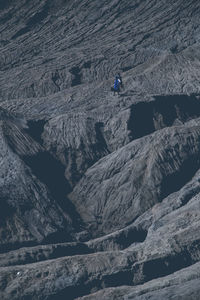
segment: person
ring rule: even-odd
[[[116,91],[117,92],[119,96],[120,88],[120,84],[121,82],[118,76],[115,77],[113,92],[114,90],[114,96]]]
[[[123,87],[123,84],[121,75],[120,74],[119,72],[117,75],[120,81],[120,87],[124,88]]]

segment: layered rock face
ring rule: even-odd
[[[200,125],[200,79],[199,61],[200,32],[199,21],[200,5],[198,1],[119,0],[103,1],[77,0],[73,1],[59,0],[55,2],[47,0],[23,1],[2,0],[0,4],[0,211],[0,298],[6,300],[43,299],[50,300],[75,299],[124,300],[171,299],[198,300],[200,296]],[[123,85],[119,95],[114,96],[110,90],[117,72],[121,73]]]

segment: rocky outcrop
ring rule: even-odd
[[[138,295],[149,294],[157,298],[164,293],[168,300],[172,292],[177,288],[187,296],[189,291],[185,292],[185,283],[194,294],[198,292],[199,272],[199,239],[198,235],[199,227],[199,171],[190,182],[179,191],[170,195],[161,202],[145,213],[132,224],[136,228],[148,228],[148,233],[142,241],[130,241],[134,236],[134,231],[130,232],[130,227],[121,231],[118,243],[129,240],[131,245],[122,251],[112,249],[112,242],[113,234],[89,242],[87,246],[97,252],[101,243],[101,252],[88,254],[84,252],[80,255],[71,256],[30,264],[12,267],[1,267],[1,283],[11,280],[12,284],[5,285],[5,299],[9,299],[12,294],[15,300],[20,297],[22,290],[26,291],[26,297],[36,299],[40,298],[57,299],[67,297],[71,299],[91,293],[101,289],[99,293],[89,296],[88,299],[102,299],[102,295],[106,297],[131,297],[137,299]],[[43,246],[40,251],[40,259],[48,258],[52,258],[56,251],[63,249],[63,254],[77,245],[64,245],[57,247]],[[45,287],[41,292],[40,281]],[[29,249],[24,249],[24,252],[30,253]],[[20,281],[20,288],[17,287]],[[28,259],[32,257],[33,253]]]
[[[59,172],[61,172],[58,162],[27,134],[22,126],[25,126],[24,121],[8,115],[3,111],[1,111],[1,166],[1,190],[0,194],[1,202],[1,242],[0,251],[4,252],[14,248],[18,248],[27,245],[32,245],[45,240],[69,240],[73,226],[71,218],[64,209],[63,205],[61,209],[61,203],[55,201],[52,196],[53,190],[59,201],[64,201],[64,197],[68,193],[62,188],[60,192],[61,184],[58,186],[51,184],[52,175],[47,172],[58,172],[57,176],[61,176]],[[63,196],[60,200],[58,196]]]
[[[62,164],[66,166],[65,175],[68,180],[73,187],[76,182],[77,183],[80,178],[89,167],[95,162],[102,157],[107,155],[109,151],[102,132],[103,123],[99,122],[85,113],[72,114],[67,114],[51,119],[45,127],[43,135],[44,145],[47,150],[56,154],[59,158]]]
[[[70,197],[85,222],[91,228],[92,232],[97,232],[103,234],[111,232],[121,228],[131,223],[140,215],[154,205],[164,199],[167,195],[176,191],[186,183],[195,173],[199,167],[199,148],[200,135],[199,127],[185,127],[180,126],[162,130],[146,137],[130,143],[119,150],[104,158],[97,163],[86,172],[83,179],[76,186]]]

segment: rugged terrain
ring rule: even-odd
[[[5,300],[45,300],[96,299],[103,300],[170,300],[198,300],[200,296],[200,72],[200,4],[198,0],[177,1],[151,0],[101,0],[59,0],[55,1],[45,0],[1,0],[0,5],[0,299]],[[119,95],[114,96],[110,89],[117,71],[121,73],[124,86]]]

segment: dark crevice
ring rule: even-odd
[[[37,13],[32,17],[30,18],[26,24],[29,28],[31,28],[40,23],[48,16],[48,7],[46,4],[41,11]]]
[[[75,209],[74,205],[70,202],[67,196],[71,191],[71,187],[64,176],[65,168],[62,164],[49,153],[47,152],[41,152],[36,155],[31,157],[29,156],[24,157],[25,162],[31,169],[33,173],[41,182],[45,184],[53,197],[60,207],[71,216],[73,222],[73,226],[77,231],[81,230],[83,225],[79,216]],[[55,242],[55,236],[53,235],[50,237],[48,237],[46,242]]]
[[[183,267],[187,267],[191,265],[192,261],[190,255],[186,250],[185,252],[181,252],[180,254],[174,256],[170,256],[163,259],[153,260],[151,262],[145,263],[144,268],[144,272],[146,281],[152,280],[153,278],[162,277],[170,274],[183,268]]]
[[[101,252],[109,250],[112,248],[122,250],[127,248],[131,245],[135,243],[140,243],[144,242],[147,236],[148,232],[149,231],[141,228],[132,227],[130,226],[129,228],[127,227],[123,230],[117,233],[113,233],[113,235],[109,234],[107,238],[106,235],[103,240],[98,243],[98,241],[90,246],[95,251]]]
[[[59,292],[55,295],[50,295],[52,296],[47,297],[47,300],[56,300],[65,299],[69,300],[76,299],[76,298],[96,292],[99,290],[109,287],[113,287],[125,285],[132,285],[132,279],[133,277],[129,269],[127,270],[119,271],[114,274],[110,275],[105,275],[98,279],[95,279],[87,283],[83,282],[86,278],[82,280],[78,284],[78,285],[72,287],[68,287]]]
[[[91,61],[87,61],[89,62],[85,62],[83,65],[83,68],[90,69],[91,67]]]
[[[17,250],[20,248],[29,247],[33,247],[38,245],[39,244],[35,241],[22,241],[24,242],[19,241],[15,241],[15,242],[12,243],[12,242],[0,245],[0,254],[6,253],[10,251]]]
[[[21,250],[21,256],[17,258],[19,259],[17,261],[13,261],[13,256],[12,256],[14,253],[9,254],[12,258],[5,266],[22,265],[38,262],[47,260],[51,259],[55,259],[61,257],[73,256],[78,255],[84,255],[93,253],[85,244],[79,243],[73,245],[63,243],[63,244],[44,245],[40,248],[41,244],[37,247],[25,247],[27,248]]]
[[[48,15],[49,10],[48,9],[48,3],[46,3],[40,12],[37,13],[26,22],[26,26],[21,29],[15,34],[12,37],[12,39],[16,39],[16,38],[21,36],[32,30],[35,26],[41,23]]]
[[[59,72],[56,70],[56,72],[52,74],[52,81],[53,81],[55,85],[58,89],[60,92],[60,87],[58,83],[58,81],[60,78]]]
[[[92,146],[94,152],[100,152],[100,149],[103,153],[105,152],[106,154],[110,153],[109,148],[108,150],[107,144],[103,135],[103,130],[104,124],[102,122],[99,122],[95,123],[95,130],[97,143],[96,144]]]
[[[9,11],[8,13],[4,13],[4,17],[3,15],[0,19],[0,24],[3,24],[7,22],[12,18],[13,14],[13,13]],[[1,40],[1,44],[2,42],[4,46],[8,44],[10,42],[8,40],[2,41],[4,40]],[[0,9],[1,11],[1,7]]]
[[[43,245],[57,243],[62,243],[69,242],[73,240],[72,237],[72,233],[71,235],[73,228],[72,230],[71,224],[67,224],[67,222],[65,222],[64,225],[65,225],[63,229],[57,226],[54,227],[56,227],[56,231],[52,233],[47,235],[42,241],[40,244]],[[57,203],[59,204],[59,200]],[[56,198],[55,200],[57,200]]]
[[[42,64],[47,64],[49,62],[53,61],[55,59],[53,58],[47,58],[43,60]]]
[[[139,103],[137,104],[132,106],[131,109],[131,115],[129,120],[127,124],[128,126],[128,130],[130,130],[130,134],[133,140],[149,134],[153,132],[155,130],[153,122],[153,118],[152,113],[149,109],[149,103]]]
[[[107,275],[102,277],[102,281],[101,286],[102,288],[113,287],[125,285],[132,285],[133,283],[133,278],[132,274],[130,270],[124,270],[119,272],[118,272],[111,275]]]
[[[182,163],[180,169],[175,172],[174,173],[167,176],[162,180],[161,185],[160,199],[164,199],[166,197],[170,194],[177,191],[187,183],[195,174],[199,168],[200,166],[200,160],[197,154],[196,156],[192,156]],[[186,197],[185,202],[189,201],[189,199],[188,201]]]
[[[124,249],[130,246],[131,244],[136,243],[140,243],[144,242],[147,236],[148,231],[146,230],[134,228],[133,228],[127,232],[121,232],[117,238],[116,243],[121,246],[121,249]]]
[[[18,241],[10,242],[5,244],[1,244],[0,247],[0,254],[8,253],[8,252],[12,251],[16,251],[20,249],[20,248],[29,248],[29,249],[27,249],[27,255],[29,255],[29,250],[30,248],[30,255],[34,255],[32,248],[35,247],[40,246],[44,246],[53,245],[54,249],[51,252],[48,257],[45,258],[45,253],[43,258],[42,254],[40,258],[40,259],[29,258],[31,259],[29,260],[26,259],[20,263],[18,259],[17,265],[22,264],[27,264],[44,260],[67,256],[82,255],[93,253],[94,253],[93,249],[89,248],[86,244],[79,242],[77,242],[77,245],[73,246],[65,246],[66,243],[72,243],[72,237],[67,231],[69,228],[68,224],[66,224],[66,229],[62,229],[58,229],[54,234],[50,235],[47,236],[47,238],[43,238],[42,241],[35,240],[23,241],[24,242]],[[59,243],[59,246],[55,245]],[[13,263],[10,265],[14,265]]]
[[[25,34],[30,31],[30,29],[27,25],[26,27],[24,27],[18,31],[15,35],[13,35],[11,39],[16,39],[16,38],[21,36]]]
[[[154,96],[155,101],[147,102],[141,102],[137,104],[131,106],[131,114],[130,118],[128,122],[128,128],[130,131],[130,135],[132,139],[136,139],[152,133],[157,130],[170,126],[183,123],[200,116],[200,100],[194,95],[186,96],[188,95],[171,95],[167,96]]]
[[[145,262],[144,264],[140,265],[133,269],[135,279],[138,276],[138,279],[140,284],[151,280],[169,275],[193,264],[193,262],[190,253],[189,253],[186,248],[185,251],[183,251],[172,256],[172,255],[167,256],[162,258],[160,258]],[[141,277],[139,276],[138,275],[137,269],[141,272]],[[142,273],[141,270],[141,266],[142,268]]]
[[[188,267],[199,261],[200,257],[200,241],[199,239],[188,245],[183,247],[180,252],[176,252],[173,254],[163,257],[144,262],[145,263],[140,263],[134,266],[132,270],[134,277],[133,279],[137,285],[137,283],[141,284],[157,278],[163,277],[171,274],[180,270]]]
[[[65,173],[71,185],[72,186],[73,186],[80,180],[81,176],[81,175],[77,167],[77,163],[78,155],[76,151],[69,151],[67,148],[64,152],[66,162],[68,162],[67,167],[67,169]],[[81,144],[81,148],[83,151],[84,147],[84,144]],[[68,175],[69,174],[71,175]]]
[[[6,46],[9,42],[10,41],[4,40],[0,40],[0,46]]]
[[[27,122],[28,129],[25,129],[26,132],[35,140],[41,144],[43,143],[42,136],[43,130],[44,132],[44,127],[47,121],[45,120],[31,120]]]
[[[2,197],[2,193],[1,195],[0,202],[0,226],[4,225],[6,220],[14,215],[14,210],[11,205],[8,204],[6,197]]]
[[[134,67],[132,66],[127,66],[121,69],[123,71],[121,72],[125,72],[132,69]]]
[[[8,7],[9,7],[10,3],[11,5],[12,0],[1,0],[0,3],[0,10],[2,10]]]
[[[80,85],[81,84],[82,74],[80,73],[81,71],[79,67],[74,67],[69,70],[70,72],[73,76],[72,82],[71,84],[72,88],[74,86]]]
[[[38,150],[34,154],[24,153],[18,152],[17,144],[15,142],[15,133],[12,137],[12,127],[9,128],[8,123],[7,125],[5,135],[7,138],[8,143],[13,152],[20,156],[24,163],[28,165],[33,173],[41,183],[45,184],[49,193],[62,210],[70,216],[70,221],[64,224],[65,228],[56,227],[56,232],[49,235],[43,239],[41,243],[57,243],[72,240],[71,234],[68,234],[68,232],[74,233],[74,231],[82,231],[84,227],[82,222],[74,206],[68,198],[67,196],[71,191],[71,187],[65,177],[65,168],[53,155],[46,151]],[[28,133],[32,135],[34,139],[35,139],[41,142],[41,132],[43,131],[44,121],[30,121],[29,126]],[[26,211],[32,208],[27,206],[20,206],[20,213],[22,214]],[[26,139],[22,142],[26,143]]]
[[[188,189],[185,193],[181,198],[180,201],[181,199],[181,207],[185,206],[190,200],[200,192],[200,186],[197,186],[191,189]]]
[[[178,51],[178,45],[174,45],[174,46],[170,48],[171,53],[174,54],[178,53],[179,49]]]
[[[93,253],[85,244],[77,243],[79,244],[77,244],[73,246],[70,245],[68,246],[60,244],[61,245],[56,245],[56,247],[54,247],[50,255],[45,259],[52,259],[60,257],[72,256],[79,255],[83,255]]]
[[[79,149],[75,150],[73,149],[66,149],[64,153],[65,157],[65,160],[66,170],[65,174],[69,181],[72,187],[74,187],[79,181],[87,169],[90,167],[100,159],[106,155],[110,153],[103,135],[103,123],[99,122],[97,122],[94,126],[95,133],[95,137],[94,142],[90,143],[87,146],[85,143],[86,141],[82,139],[81,140]],[[87,126],[91,126],[91,123],[90,125]]]

